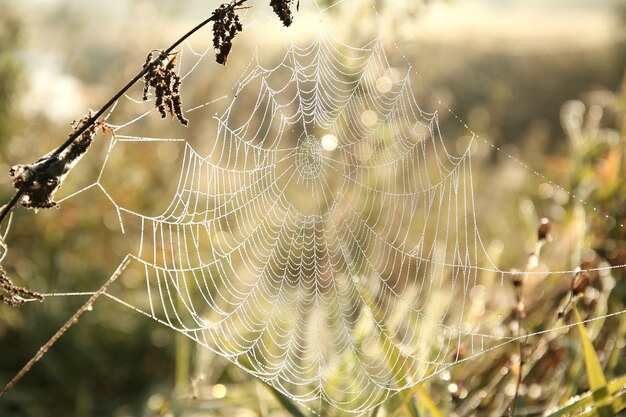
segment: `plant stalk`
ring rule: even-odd
[[[179,46],[192,35],[215,19],[215,14],[213,14],[197,25],[182,36],[165,50],[154,60],[144,68],[114,95],[92,116],[78,129],[71,133],[68,137],[50,156],[50,158],[57,156],[75,141],[86,130],[95,124],[104,113],[112,106],[132,87],[150,71],[151,71]],[[24,193],[22,190],[16,190],[16,192],[9,202],[4,206],[0,212],[0,225],[13,208],[15,207]],[[237,0],[230,3],[232,8],[239,7],[248,0]]]
[[[4,397],[47,352],[61,337],[64,333],[77,323],[79,319],[85,312],[90,311],[94,302],[105,293],[109,286],[123,273],[130,263],[131,259],[128,255],[109,279],[92,295],[40,349],[37,352],[5,386],[0,393],[0,399]]]

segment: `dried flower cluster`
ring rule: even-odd
[[[34,163],[24,165],[20,164],[11,167],[10,172],[14,187],[23,194],[19,201],[25,208],[38,209],[56,207],[57,203],[53,201],[53,197],[56,192],[69,172],[87,151],[99,129],[105,129],[106,125],[101,122],[90,123],[94,113],[90,112],[80,120],[72,123],[75,132],[88,123],[88,128],[60,153],[56,150],[44,156]]]
[[[146,101],[151,88],[154,89],[155,99],[155,106],[158,110],[162,118],[166,118],[168,114],[172,117],[176,117],[180,123],[187,126],[189,121],[184,117],[182,109],[182,103],[180,92],[181,80],[175,69],[176,63],[176,55],[170,57],[165,55],[163,51],[153,51],[149,53],[143,66],[144,70],[148,69],[144,76],[144,81],[143,100]],[[157,55],[155,59],[153,55]]]
[[[287,27],[291,25],[293,21],[293,16],[291,10],[292,5],[294,0],[270,0],[270,5],[273,9],[275,13],[280,19],[282,21],[283,25]],[[299,8],[299,2],[298,0],[297,8]]]
[[[238,33],[242,31],[243,27],[236,12],[239,8],[240,2],[223,3],[214,11],[212,16],[213,24],[213,44],[216,51],[216,61],[220,64],[225,65],[232,46],[232,41]]]
[[[35,299],[40,301],[44,299],[40,294],[26,288],[15,286],[7,275],[3,268],[0,265],[0,302],[1,302],[12,307],[18,307],[24,303],[28,299]]]

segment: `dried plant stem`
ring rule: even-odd
[[[60,338],[63,334],[73,326],[86,311],[90,310],[94,302],[105,293],[108,288],[124,271],[130,263],[131,258],[127,255],[118,268],[112,275],[66,322],[37,352],[6,385],[0,393],[2,399],[47,352]]]
[[[564,319],[574,302],[575,298],[570,291],[568,296],[561,305],[553,321],[536,341],[531,345],[526,345],[524,352],[524,366],[522,369],[522,379],[529,374],[539,360],[543,358],[545,353],[542,349],[546,347],[550,342],[561,336],[559,333],[552,332],[551,330],[563,329],[562,326]],[[484,391],[491,394],[499,385],[504,378],[504,375],[493,378],[489,385]],[[459,415],[464,415],[469,413],[471,399],[477,396],[468,398],[463,404],[463,408],[459,408],[457,411]],[[574,288],[574,283],[576,278],[580,272],[578,270],[573,276],[570,288]]]
[[[15,194],[8,203],[3,206],[1,211],[0,212],[0,224],[4,221],[5,217],[9,214],[13,207],[18,203],[24,192],[25,191],[19,190],[17,190]]]
[[[95,124],[104,113],[120,99],[125,93],[148,73],[154,69],[171,53],[186,40],[195,33],[209,23],[215,20],[217,15],[213,14],[186,33],[165,50],[155,59],[150,64],[146,66],[111,98],[83,124],[79,128],[69,135],[65,142],[58,147],[50,156],[52,158],[57,156],[81,136],[83,132]],[[0,225],[7,216],[19,201],[24,192],[18,189],[15,194],[7,204],[5,204],[0,212]],[[230,3],[228,7],[237,8],[243,4],[248,0],[237,0]]]
[[[539,262],[539,258],[541,249],[549,237],[550,224],[547,218],[542,218],[541,223],[538,229],[537,240],[534,250],[529,254],[524,273],[514,276],[514,282],[516,300],[515,313],[515,320],[517,325],[516,336],[518,347],[518,354],[519,358],[514,395],[510,407],[510,416],[514,417],[521,386],[524,376],[524,367],[526,359],[526,339],[523,335],[523,321],[526,315],[525,310],[524,285],[526,278],[526,273],[530,271],[535,270]]]
[[[517,330],[516,338],[517,338],[519,362],[515,387],[515,390],[511,405],[511,417],[515,416],[517,401],[518,400],[520,387],[523,379],[523,368],[525,360],[525,341],[521,337],[523,325],[524,312],[523,307],[524,303],[523,292],[523,285],[525,276],[523,276],[515,286],[516,290],[516,299],[517,303],[516,308],[516,314]]]

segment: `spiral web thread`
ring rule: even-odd
[[[279,66],[267,69],[255,58],[232,89],[232,94],[191,108],[186,114],[207,111],[217,100],[227,108],[214,116],[218,126],[209,153],[200,156],[185,139],[147,138],[124,133],[155,110],[149,110],[125,123],[110,122],[115,130],[99,180],[70,197],[94,187],[105,193],[117,210],[123,232],[127,223],[139,223],[136,250],[128,255],[145,277],[145,295],[139,299],[106,294],[111,298],[166,325],[246,370],[315,412],[323,402],[346,412],[364,413],[391,396],[461,361],[470,359],[513,340],[495,323],[487,322],[472,314],[471,301],[484,273],[507,275],[489,260],[479,232],[475,213],[471,147],[476,138],[474,134],[463,152],[451,152],[439,130],[437,113],[423,111],[414,96],[410,68],[402,75],[388,64],[381,37],[362,47],[346,46],[323,29],[308,47],[291,44]],[[120,142],[155,142],[184,141],[184,154],[176,193],[163,214],[149,217],[119,205],[101,182],[109,155]],[[212,48],[197,53],[188,43],[183,51],[188,63],[181,75],[184,80],[212,55]],[[458,354],[461,345],[469,351],[463,360]],[[130,104],[143,105],[129,96]]]

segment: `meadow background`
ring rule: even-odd
[[[611,216],[607,218],[580,205],[566,194],[499,153],[482,147],[475,155],[475,186],[485,191],[477,202],[479,224],[492,239],[488,246],[503,269],[524,268],[541,216],[552,220],[552,239],[540,261],[549,269],[574,268],[585,260],[600,265],[626,264],[625,230],[615,225],[626,222],[625,146],[626,142],[626,7],[619,1],[459,0],[406,3],[392,0],[376,2],[400,38],[409,59],[437,95],[478,133]],[[0,3],[0,200],[6,201],[13,195],[8,170],[12,164],[30,162],[59,144],[70,130],[69,123],[104,102],[141,67],[147,51],[166,46],[218,4],[199,0],[181,2],[116,0],[105,2],[77,2],[66,0],[10,0]],[[8,396],[0,401],[1,416],[277,416],[293,414],[261,383],[170,331],[105,299],[62,339]],[[111,274],[122,252],[115,210],[102,199],[87,208],[72,204],[37,214],[17,209],[7,241],[11,250],[4,264],[16,282],[42,292],[94,290]],[[430,400],[443,415],[501,415],[512,397],[511,368],[517,348],[513,346],[462,364],[404,397],[391,399],[378,415],[410,415],[405,399],[427,415]],[[580,338],[574,331],[558,332],[546,339],[545,348],[529,365],[517,415],[537,415],[588,389]],[[81,299],[59,298],[14,309],[0,305],[0,383],[8,381],[81,304]],[[121,175],[118,192],[126,205],[152,209],[161,192],[172,190],[171,171],[177,164],[169,148],[156,149],[115,164]],[[626,374],[626,316],[621,315],[591,324],[589,331],[607,379]],[[570,290],[570,281],[545,280],[526,288],[527,329],[537,331],[548,328]],[[624,309],[626,294],[624,269],[592,277],[579,305],[588,318]],[[218,96],[220,89],[228,88],[250,55],[255,37],[237,38],[228,67],[213,66],[199,95]],[[280,45],[299,28],[283,29],[274,18],[260,42]],[[516,295],[509,282],[496,294],[486,294],[484,304],[497,300],[513,307]],[[463,134],[456,120],[442,112],[442,125],[450,141]],[[340,22],[347,22],[350,9],[338,7],[333,16]],[[258,2],[254,12],[270,15],[268,5]],[[92,175],[100,167],[85,160],[85,172]],[[312,10],[303,1],[303,16]]]

